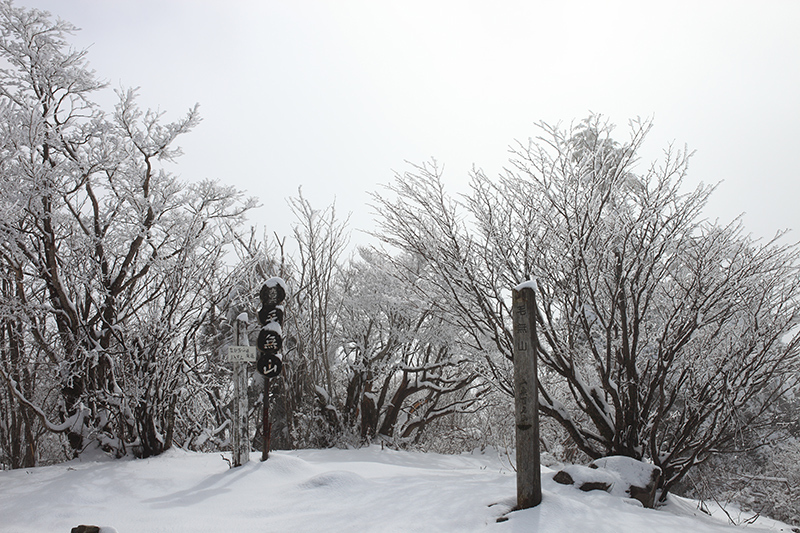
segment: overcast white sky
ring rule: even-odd
[[[500,174],[510,144],[536,134],[534,123],[580,120],[591,111],[604,114],[617,124],[622,139],[628,118],[653,116],[655,123],[644,157],[653,159],[670,141],[697,151],[690,168],[690,182],[722,183],[706,215],[726,221],[743,212],[746,228],[757,236],[772,236],[777,229],[794,228],[792,240],[800,240],[800,220],[795,209],[800,183],[797,159],[800,142],[800,4],[795,0],[540,1],[222,0],[17,0],[15,4],[47,10],[81,28],[72,41],[79,48],[90,47],[89,61],[100,77],[115,87],[141,87],[141,104],[163,110],[173,119],[199,101],[203,122],[180,142],[186,152],[174,170],[187,180],[214,178],[246,190],[265,204],[250,221],[284,235],[289,232],[287,200],[300,187],[317,208],[336,202],[339,212],[351,212],[355,228],[367,228],[372,224],[367,194],[407,168],[405,161],[422,162],[433,157],[445,165],[445,178],[455,187],[465,187],[473,163],[490,175]]]

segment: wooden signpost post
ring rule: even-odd
[[[534,291],[535,282],[530,281],[519,285],[512,291],[513,309],[513,339],[516,439],[517,491],[517,509],[525,509],[538,505],[542,500],[539,440],[537,360],[536,313],[535,295]]]
[[[273,277],[266,280],[259,293],[262,306],[259,312],[259,320],[261,327],[257,342],[257,346],[259,354],[256,366],[258,372],[263,376],[264,384],[262,422],[262,461],[267,460],[269,456],[271,429],[271,424],[269,420],[269,402],[270,388],[269,379],[280,375],[282,367],[282,358],[281,351],[283,343],[283,333],[282,329],[284,313],[283,303],[287,293],[285,281],[279,277]]]
[[[237,316],[235,328],[236,333],[235,338],[236,346],[230,346],[228,350],[228,360],[234,361],[234,392],[233,435],[232,451],[234,467],[246,464],[249,460],[250,451],[248,413],[247,382],[247,362],[255,359],[255,347],[248,346],[247,327],[248,317],[245,312]]]

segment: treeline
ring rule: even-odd
[[[295,217],[293,236],[267,236],[244,224],[256,200],[217,182],[182,183],[163,168],[180,155],[176,142],[198,123],[196,108],[175,123],[137,105],[135,91],[121,91],[114,110],[101,109],[92,99],[104,86],[87,66],[86,53],[69,48],[72,25],[3,1],[0,12],[0,167],[0,462],[5,469],[59,461],[98,447],[117,455],[155,456],[171,446],[202,451],[225,450],[229,445],[232,404],[231,365],[224,360],[235,318],[247,311],[255,328],[259,287],[266,278],[279,274],[289,285],[284,328],[284,371],[273,387],[273,446],[289,448],[386,443],[454,451],[482,445],[513,446],[510,289],[525,280],[536,279],[543,446],[554,460],[579,460],[617,454],[652,462],[663,470],[662,500],[670,490],[733,495],[755,509],[783,489],[785,504],[772,514],[797,519],[798,458],[797,395],[800,365],[798,248],[779,235],[770,242],[753,241],[737,222],[725,225],[706,221],[701,213],[714,187],[687,185],[688,153],[667,150],[663,160],[640,170],[637,156],[651,123],[633,120],[623,142],[612,137],[613,127],[597,115],[567,126],[538,124],[538,137],[515,147],[505,174],[492,178],[474,170],[467,193],[456,197],[446,190],[435,162],[413,166],[373,195],[377,237],[385,248],[361,248],[350,256],[347,223],[333,207],[315,209],[301,194],[288,200]],[[732,451],[736,478],[722,479],[707,467]],[[258,374],[253,374],[249,391],[253,422],[263,401]],[[253,423],[252,440],[259,445],[261,424]]]
[[[94,445],[118,455],[152,456],[176,444],[191,449],[225,448],[228,437],[231,406],[229,365],[224,360],[234,318],[247,311],[253,318],[260,283],[271,275],[283,275],[293,287],[288,311],[286,369],[275,392],[279,415],[273,442],[282,447],[328,446],[346,439],[363,443],[379,435],[402,442],[416,442],[431,423],[445,416],[472,410],[488,388],[468,356],[451,348],[452,329],[424,303],[408,296],[384,257],[364,251],[361,260],[343,261],[348,231],[332,209],[317,211],[301,196],[291,200],[296,219],[296,258],[284,254],[284,241],[262,239],[242,225],[255,200],[217,182],[181,183],[162,164],[181,155],[175,143],[199,122],[196,107],[177,122],[165,123],[161,114],[138,109],[135,91],[122,91],[113,111],[102,110],[92,99],[103,87],[86,63],[86,53],[71,50],[66,39],[75,28],[36,10],[17,9],[7,2],[0,4],[0,54],[11,67],[0,71],[2,211],[0,257],[0,337],[2,389],[0,396],[0,460],[5,467],[19,468],[73,456]],[[253,409],[264,399],[253,398]]]

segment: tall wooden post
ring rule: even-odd
[[[238,360],[234,363],[234,418],[232,455],[234,467],[243,465],[249,461],[250,450],[248,412],[247,383],[246,362]],[[241,313],[236,320],[236,346],[249,346],[248,338],[246,333],[247,321],[247,313]]]
[[[525,282],[512,291],[513,306],[514,370],[516,438],[517,488],[517,509],[525,509],[538,505],[542,500],[539,437],[537,356],[536,318],[536,307],[534,290],[535,282]]]
[[[264,381],[263,396],[262,427],[262,450],[261,461],[267,461],[269,454],[271,435],[271,425],[269,419],[269,400],[270,378],[266,376],[263,376]]]

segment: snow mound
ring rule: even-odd
[[[300,485],[300,489],[322,489],[339,491],[348,489],[351,490],[356,490],[362,487],[368,482],[361,476],[355,473],[346,471],[332,471],[315,476]]]
[[[627,484],[642,487],[648,486],[651,482],[651,477],[654,468],[661,472],[658,468],[629,457],[621,456],[610,456],[593,460],[591,464],[607,472],[612,472]]]
[[[315,471],[314,467],[306,461],[293,456],[274,453],[270,451],[270,457],[266,462],[258,464],[260,468],[264,468],[269,471],[269,475],[278,477],[282,479],[291,479],[299,477],[306,478]]]

